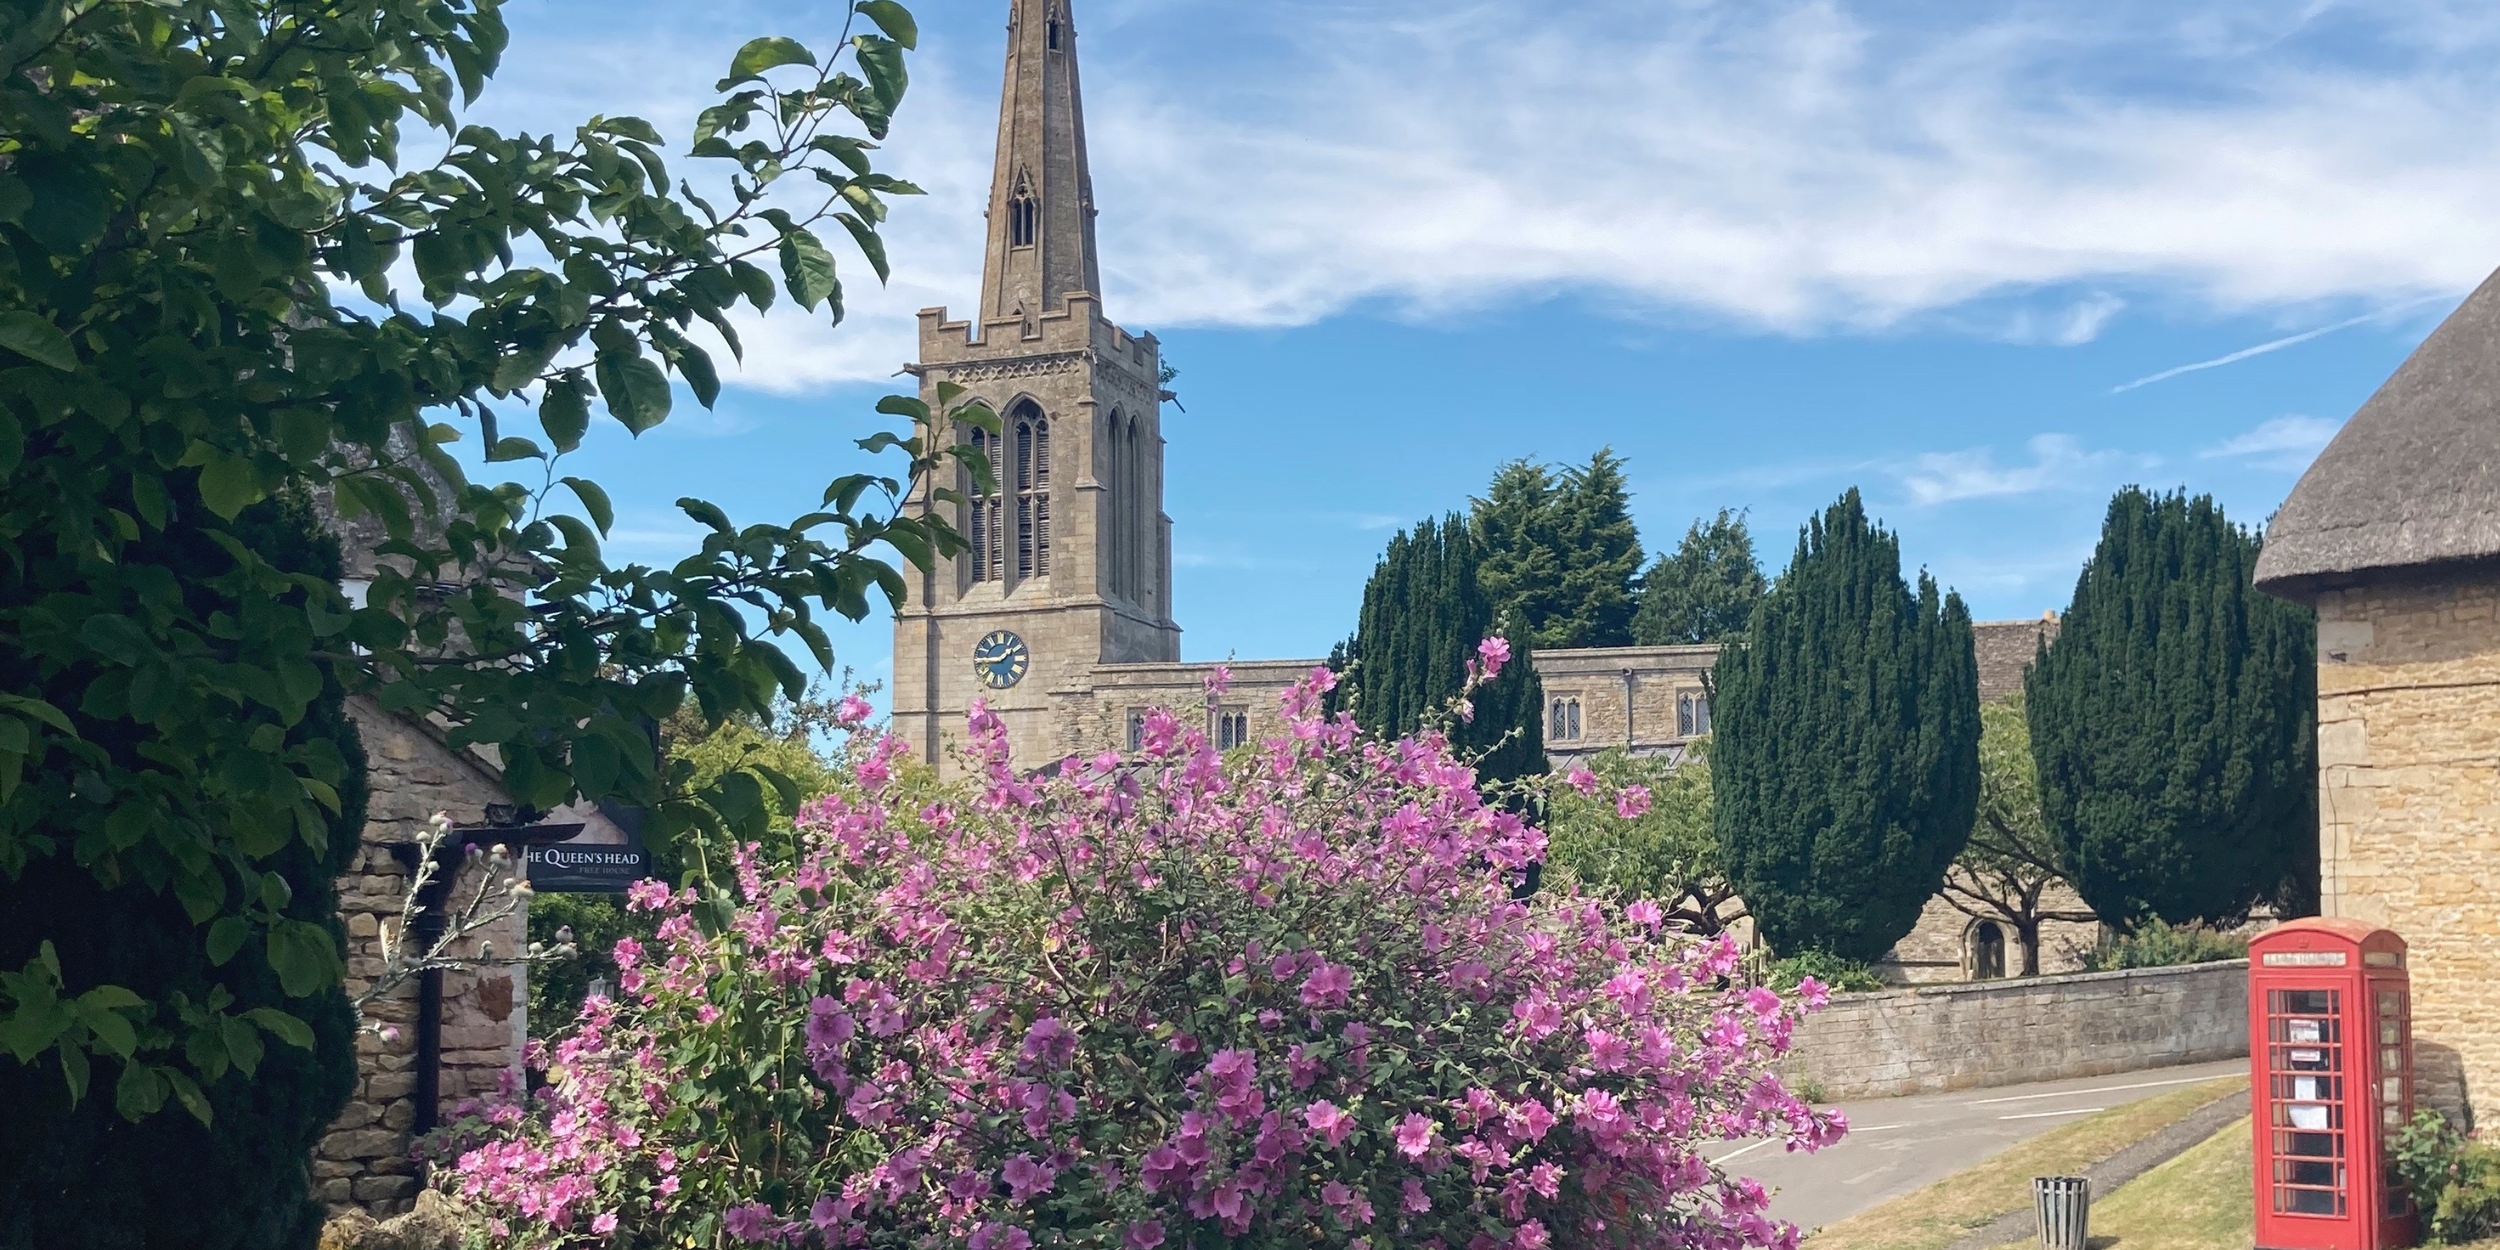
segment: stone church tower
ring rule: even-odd
[[[1019,760],[1035,766],[1079,745],[1065,732],[1070,705],[1091,702],[1097,666],[1177,662],[1179,630],[1171,618],[1169,518],[1163,513],[1159,353],[1153,335],[1130,335],[1102,314],[1092,195],[1070,0],[1012,0],[983,283],[976,315],[952,321],[943,307],[919,313],[920,394],[934,409],[940,382],[959,384],[1002,416],[1003,433],[965,432],[995,468],[996,486],[985,494],[965,472],[954,485],[970,502],[940,504],[972,544],[968,553],[921,574],[895,624],[894,726],[924,757],[941,761],[973,700],[983,698],[1007,720]]]

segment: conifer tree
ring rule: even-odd
[[[1436,523],[1429,519],[1393,538],[1367,585],[1355,636],[1331,661],[1347,675],[1337,694],[1339,705],[1350,702],[1363,729],[1383,737],[1410,733],[1459,693],[1481,640],[1503,631],[1480,581],[1480,547],[1466,518],[1453,514]],[[1541,694],[1528,645],[1513,639],[1513,657],[1499,678],[1476,693],[1471,720],[1452,727],[1453,741],[1471,751],[1489,751],[1478,766],[1483,780],[1498,781],[1541,772],[1547,768],[1542,743]]]
[[[1969,837],[1978,798],[1980,725],[1972,631],[1965,607],[1922,572],[1915,593],[1902,581],[1897,538],[1871,523],[1854,488],[1805,528],[1790,567],[1760,604],[1742,638],[1723,649],[1715,669],[1714,824],[1730,878],[1773,950],[1788,957],[1813,949],[1861,963],[1880,959],[1911,927]]]
[[[1622,459],[1603,448],[1586,464],[1556,474],[1551,468],[1520,459],[1499,469],[1484,496],[1472,500],[1471,522],[1482,549],[1482,582],[1499,618],[1517,623],[1524,636],[1513,640],[1542,649],[1630,645],[1636,585],[1643,557],[1636,526],[1631,519]]]
[[[1721,509],[1713,519],[1695,521],[1673,553],[1663,554],[1641,579],[1637,608],[1630,627],[1634,643],[1645,646],[1711,643],[1740,635],[1766,588],[1743,514]]]
[[[2228,520],[2210,497],[2127,489],[2112,499],[2099,545],[2082,572],[2059,632],[2027,677],[2029,721],[2043,814],[2076,889],[2105,921],[2125,925],[2151,915],[2171,924],[2235,920],[2268,900],[2297,913],[2314,905],[2316,874],[2314,618],[2308,610],[2255,592],[2250,582],[2261,540]]]

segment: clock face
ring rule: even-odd
[[[1028,671],[1030,660],[1029,649],[1022,639],[1010,631],[998,630],[985,635],[975,646],[972,656],[973,666],[980,681],[989,688],[1002,690],[1016,685]]]

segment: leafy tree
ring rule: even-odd
[[[779,298],[839,318],[837,259],[816,232],[836,226],[881,277],[886,196],[915,193],[870,163],[904,92],[912,18],[891,0],[860,0],[859,27],[830,58],[776,37],[746,43],[692,133],[709,199],[671,175],[657,131],[637,118],[594,118],[566,137],[503,134],[462,120],[507,44],[498,0],[208,0],[83,4],[17,0],[0,26],[0,551],[0,880],[80,877],[177,906],[210,967],[275,981],[284,1010],[125,982],[110,952],[60,928],[0,944],[0,1071],[110,1088],[118,1112],[140,1118],[174,1102],[200,1120],[261,1098],[286,1112],[273,1141],[328,1118],[317,1099],[284,1099],[233,1060],[255,1046],[314,1046],[343,974],[336,931],[286,883],[296,856],[326,855],[355,783],[352,757],[317,711],[332,681],[394,713],[439,716],[454,749],[491,748],[515,800],[537,808],[607,798],[652,811],[655,835],[764,829],[763,790],[787,784],[759,766],[693,792],[670,788],[638,726],[691,705],[716,722],[806,687],[785,639],[831,663],[819,610],[863,619],[873,590],[899,601],[903,577],[869,550],[882,542],[917,563],[963,546],[939,516],[906,504],[954,453],[938,432],[997,418],[889,397],[878,408],[909,425],[861,444],[908,459],[899,475],[851,474],[830,484],[822,510],[784,526],[735,527],[710,503],[682,502],[707,532],[699,551],[668,569],[608,564],[598,548],[611,508],[597,484],[561,472],[598,405],[634,434],[667,417],[675,380],[708,405],[720,383],[694,322],[739,351],[730,313]],[[254,540],[256,503],[317,496],[388,532],[387,560],[357,606],[324,573],[286,567]],[[515,465],[533,483],[471,484],[449,446],[466,436],[488,465]],[[403,127],[441,131],[440,159],[401,169]],[[541,441],[500,422],[534,407]]]
[[[1635,582],[1643,560],[1637,530],[1631,518],[1622,460],[1603,448],[1586,464],[1555,474],[1550,468],[1522,460],[1501,467],[1483,498],[1474,499],[1471,517],[1483,550],[1482,579],[1500,620],[1518,622],[1525,643],[1539,649],[1622,646],[1630,644]]]
[[[1607,751],[1590,760],[1587,768],[1605,787],[1584,795],[1568,784],[1547,786],[1548,863],[1569,869],[1579,881],[1637,899],[1651,899],[1665,909],[1668,920],[1688,932],[1714,936],[1746,915],[1722,865],[1712,820],[1712,784],[1705,738],[1680,762],[1670,767],[1664,757],[1633,757],[1621,751]],[[1626,820],[1611,795],[1631,786],[1645,787],[1651,801],[1638,815]]]
[[[1812,948],[1856,962],[1873,962],[1911,930],[1969,836],[1978,799],[1980,726],[1972,632],[1966,608],[1922,573],[1915,593],[1902,581],[1897,538],[1871,523],[1854,488],[1804,529],[1791,565],[1758,608],[1742,640],[1722,650],[1715,669],[1714,823],[1731,878],[1772,948],[1785,955]]]
[[[1708,644],[1741,635],[1766,588],[1743,514],[1721,509],[1711,521],[1696,520],[1673,553],[1662,555],[1641,579],[1637,610],[1631,624],[1631,635],[1638,645]]]
[[[2315,904],[2316,872],[2314,616],[2307,610],[2257,593],[2250,582],[2261,541],[2227,519],[2210,498],[2127,489],[2112,499],[2097,550],[2084,567],[2060,631],[2025,680],[2043,815],[2079,893],[2104,919],[2125,926],[2151,915],[2173,924],[2234,921],[2271,899],[2295,913]]]
[[[2014,932],[2021,952],[2020,975],[2039,975],[2040,927],[2046,921],[2089,923],[2097,918],[2088,910],[2055,907],[2048,891],[2066,882],[2057,847],[2041,816],[2024,696],[2018,693],[2010,699],[1981,705],[1980,786],[1977,816],[1965,849],[1946,877],[1944,899],[1968,916],[2002,923]]]
[[[167,1074],[151,1088],[150,1069],[129,1065],[107,1083],[80,1051],[61,1068],[0,1062],[0,1247],[182,1245],[241,1249],[310,1243],[323,1213],[308,1197],[307,1160],[321,1133],[346,1103],[356,1080],[353,1013],[340,985],[294,999],[266,961],[213,959],[179,899],[130,879],[109,886],[71,860],[53,856],[32,862],[15,879],[0,879],[0,953],[54,960],[63,976],[99,981],[166,1002],[174,1019],[116,1032],[112,1016],[94,1009],[121,996],[90,988],[79,1013],[108,1055],[140,1049],[152,1033],[221,1011],[240,1018],[201,1040],[184,1039],[198,1068]],[[341,940],[334,881],[357,853],[365,812],[364,759],[336,672],[327,669],[289,740],[333,744],[342,761],[338,811],[325,813],[319,843],[293,838],[264,862],[259,907],[319,931],[332,946]],[[340,574],[339,551],[308,506],[292,498],[255,504],[237,517],[231,532],[279,569],[332,583]],[[206,561],[216,549],[205,533],[177,525],[159,536]],[[133,1125],[122,1114],[170,1097],[205,1114],[150,1116]],[[273,1045],[255,1023],[285,1012],[305,1024],[279,1025]],[[219,604],[214,589],[192,585],[185,597],[204,607]],[[103,1096],[79,1097],[80,1087],[101,1084]]]
[[[1332,660],[1347,676],[1335,694],[1338,706],[1351,706],[1362,728],[1385,739],[1408,735],[1460,695],[1481,641],[1498,633],[1493,607],[1479,580],[1480,548],[1466,518],[1453,513],[1437,523],[1428,519],[1394,537],[1367,584],[1355,635]],[[1449,728],[1455,746],[1482,755],[1478,765],[1483,781],[1494,783],[1545,771],[1541,710],[1542,694],[1527,647],[1520,645],[1498,678],[1475,692],[1470,719]]]

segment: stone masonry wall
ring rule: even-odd
[[[2492,883],[2500,873],[2500,570],[2483,569],[2326,592],[2318,598],[2320,822],[2323,912],[2389,926],[2408,941],[2420,1097],[2424,1103],[2453,1113],[2500,1103],[2500,910]]]
[[[364,842],[354,866],[339,882],[341,912],[348,930],[348,992],[361,994],[380,971],[379,937],[385,925],[397,925],[408,876],[389,846],[414,841],[428,817],[440,810],[462,825],[480,822],[486,803],[507,801],[492,772],[479,761],[450,752],[428,730],[358,699],[348,705],[368,752],[372,796]],[[410,1130],[415,1122],[417,985],[411,982],[376,1006],[372,1014],[398,1032],[390,1043],[368,1032],[359,1036],[359,1081],[353,1098],[320,1143],[312,1167],[317,1198],[335,1208],[358,1207],[380,1216],[408,1209],[419,1186]],[[487,973],[445,972],[439,1104],[447,1115],[461,1098],[494,1090],[502,1073],[519,1070],[527,990],[513,969]],[[503,953],[526,946],[526,914],[519,913],[481,936]],[[472,897],[483,867],[470,867],[454,885],[455,902]]]
[[[1828,1099],[1864,1098],[2086,1076],[2237,1057],[2247,1054],[2247,965],[2244,960],[2200,965],[1971,983],[1867,994],[1836,995],[1827,1009],[1808,1018],[1780,1072],[1794,1085],[1814,1085]]]
[[[1874,970],[1888,982],[1915,985],[1972,980],[1976,973],[1973,933],[1979,921],[1958,908],[1942,893],[1928,900],[1912,932],[1900,940]],[[2039,960],[2041,973],[2051,975],[2081,971],[2085,955],[2100,937],[2098,922],[2050,921],[2041,923]],[[2089,910],[2063,881],[2052,883],[2043,894],[2043,909],[2077,914]],[[1997,921],[2006,939],[2006,975],[2019,976],[2022,964],[2021,947],[2010,925]]]

